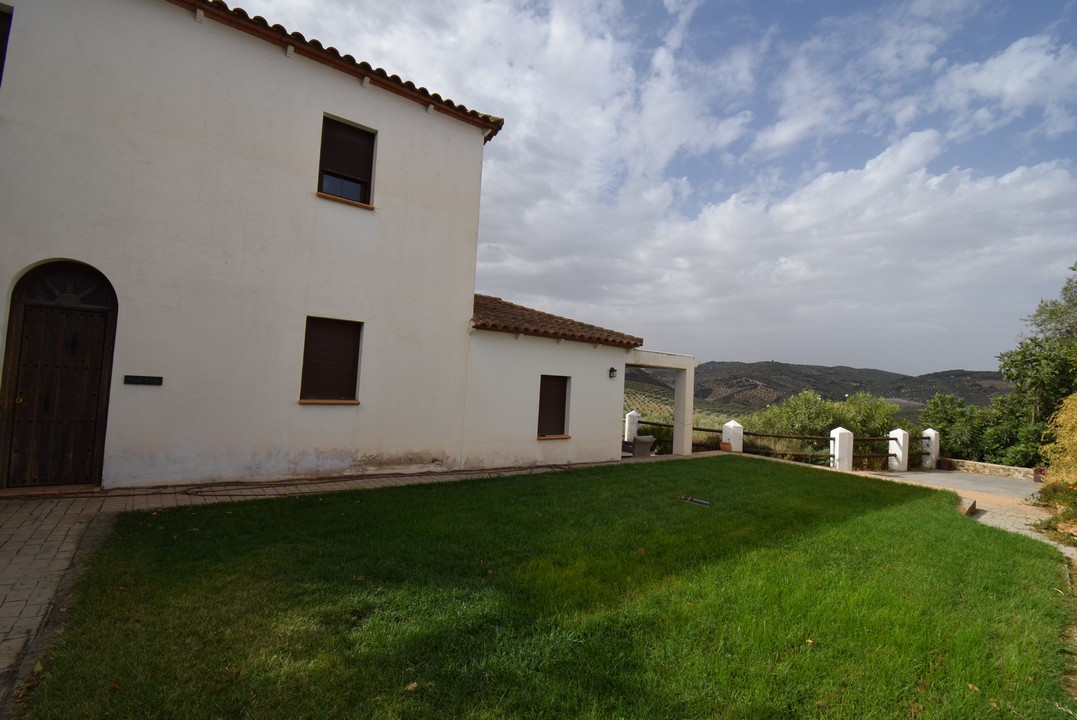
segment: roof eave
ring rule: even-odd
[[[502,333],[567,341],[625,349],[637,348],[643,345],[643,339],[634,337],[632,342],[627,341],[623,342],[593,338],[577,337],[561,333],[548,333],[540,331],[518,328],[505,328],[485,327],[480,324],[472,325],[477,330]]]
[[[484,143],[493,138],[504,126],[504,119],[478,112],[457,104],[395,75],[391,76],[384,70],[356,60],[350,55],[342,55],[333,47],[324,48],[316,39],[307,40],[300,32],[290,33],[280,24],[271,26],[262,16],[251,17],[241,8],[231,8],[221,0],[166,0],[171,3],[195,12],[201,10],[206,17],[285,49],[292,46],[294,53],[366,81],[370,84],[479,128],[483,131]]]

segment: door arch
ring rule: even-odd
[[[7,488],[75,484],[101,484],[105,434],[118,304],[115,292],[107,278],[95,268],[74,260],[47,262],[26,272],[12,290],[0,396],[0,480]]]

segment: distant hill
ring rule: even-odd
[[[867,392],[876,397],[887,398],[906,408],[918,408],[939,393],[956,395],[977,406],[986,406],[992,397],[1010,392],[1012,388],[998,372],[953,370],[913,376],[873,369],[864,369],[841,366],[831,367],[791,364],[771,361],[753,363],[712,361],[701,364],[696,368],[694,393],[697,403],[712,408],[722,408],[732,412],[757,409],[780,402],[805,390],[815,390],[823,399],[838,400],[857,392]],[[646,385],[650,395],[657,395],[663,385],[671,395],[673,374],[669,371],[628,368],[625,384],[640,388]]]

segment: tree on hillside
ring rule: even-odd
[[[1042,300],[1034,313],[1024,321],[1036,329],[1039,335],[1050,338],[1066,338],[1073,339],[1077,338],[1077,274],[1068,278],[1063,287],[1058,300]],[[1077,263],[1069,268],[1072,273],[1077,273]]]
[[[1029,424],[1036,424],[1045,420],[1072,391],[1077,369],[1076,338],[1036,335],[1021,341],[1014,350],[1004,352],[999,355],[1000,371],[1006,379],[1014,385],[1016,394],[1024,398],[1027,407]]]
[[[1063,285],[1059,299],[1041,300],[1035,312],[1024,321],[1036,332],[1020,341],[1016,349],[999,354],[1000,371],[1015,387],[1014,393],[1006,399],[992,404],[991,410],[996,414],[991,430],[997,437],[987,459],[1014,465],[1031,465],[1040,463],[1043,457],[1040,446],[1053,440],[1055,431],[1046,423],[1060,408],[1065,398],[1077,391],[1077,275],[1071,275]],[[1077,262],[1069,270],[1077,274]]]
[[[1032,466],[1044,461],[1041,446],[1055,435],[1047,422],[1067,396],[1077,391],[1077,337],[1069,338],[1035,335],[1021,341],[1016,349],[999,354],[1000,370],[1004,377],[1014,385],[1014,391],[1009,395],[996,398],[985,412],[985,460],[1007,465]]]
[[[939,431],[944,453],[953,457],[1029,467],[1043,461],[1041,446],[1052,441],[1056,432],[1047,422],[1058,410],[1065,398],[1077,391],[1077,275],[1071,275],[1064,284],[1059,299],[1041,300],[1035,312],[1024,320],[1034,332],[1020,340],[1016,348],[999,354],[999,368],[1004,378],[1015,386],[1012,393],[992,399],[990,406],[981,410],[968,406],[952,396],[937,395],[921,413],[921,422]],[[1069,269],[1077,274],[1077,263]]]

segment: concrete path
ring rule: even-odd
[[[903,473],[864,473],[899,482],[937,488],[953,490],[967,503],[975,501],[977,510],[973,517],[980,522],[1037,539],[1052,545],[1072,561],[1077,561],[1077,548],[1058,544],[1032,529],[1032,525],[1049,517],[1051,513],[1046,509],[1028,503],[1043,485],[1029,480],[947,471],[915,471]]]
[[[104,540],[116,516],[123,511],[144,510],[267,497],[460,480],[464,478],[526,473],[528,469],[515,469],[465,474],[444,473],[420,475],[370,476],[332,480],[304,480],[265,484],[241,483],[107,491],[71,488],[30,496],[0,492],[0,719],[8,717],[16,705],[19,684],[29,679],[36,661],[62,621],[63,604],[84,562]],[[978,521],[1049,542],[1045,537],[1033,531],[1029,526],[1048,515],[1047,511],[1024,502],[1040,487],[1030,481],[953,472],[912,472],[908,473],[868,473],[888,480],[954,490],[966,501],[976,501]],[[1053,544],[1068,557],[1077,561],[1077,549]]]

